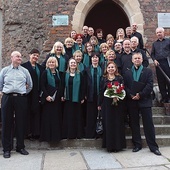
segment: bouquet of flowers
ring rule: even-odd
[[[120,83],[116,81],[116,82],[113,83],[115,84],[109,83],[108,82],[107,87],[104,93],[104,96],[109,98],[113,98],[113,100],[112,104],[114,105],[118,105],[117,101],[119,101],[119,99],[123,100],[125,98],[126,94],[126,92],[125,92],[123,84],[120,84]]]

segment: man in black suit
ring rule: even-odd
[[[162,98],[161,102],[164,103],[170,103],[170,85],[168,81],[167,81],[165,77],[157,66],[160,66],[165,73],[170,79],[170,39],[166,38],[165,39],[164,32],[164,28],[157,28],[156,30],[156,34],[158,39],[154,42],[152,46],[152,50],[151,55],[153,60],[156,67],[156,73],[158,81],[158,84]]]
[[[131,69],[126,71],[124,77],[125,87],[127,94],[127,104],[130,116],[130,124],[132,132],[132,140],[134,145],[133,152],[137,152],[142,149],[141,135],[140,132],[140,125],[139,121],[140,117],[139,114],[141,114],[143,122],[143,126],[147,144],[148,144],[150,151],[157,155],[161,155],[160,150],[159,152],[158,146],[155,140],[155,131],[153,122],[152,117],[152,111],[151,109],[152,105],[152,101],[151,94],[153,87],[153,80],[152,73],[151,69],[144,67],[143,67],[142,63],[143,59],[141,53],[133,53],[132,55],[132,59],[133,65]]]

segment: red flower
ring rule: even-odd
[[[122,90],[124,90],[124,87],[121,83],[121,86],[119,88]]]
[[[116,93],[119,94],[123,91],[119,88],[117,90],[116,88]]]
[[[107,88],[111,89],[112,88],[112,84],[110,83],[108,83],[107,86]]]
[[[113,83],[115,84],[113,85],[118,86],[119,84],[119,82],[117,81]]]

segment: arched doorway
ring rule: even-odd
[[[134,23],[134,22],[138,24],[138,30],[143,36],[144,31],[143,27],[144,23],[143,14],[142,14],[139,2],[139,0],[109,0],[111,1],[119,6],[119,10],[121,8],[124,13],[128,17],[130,24]],[[73,15],[72,24],[72,29],[76,30],[77,32],[81,32],[83,26],[85,22],[87,16],[90,12],[98,3],[103,2],[100,0],[79,0],[77,6],[76,4],[75,10]],[[111,23],[115,24],[116,22],[111,20],[110,23],[113,24]],[[116,15],[117,18],[119,13],[117,14]],[[108,1],[107,0],[103,0],[104,1]]]
[[[110,0],[104,0],[95,5],[90,11],[87,16],[85,20],[84,25],[90,26],[94,28],[95,31],[98,28],[102,28],[104,32],[105,36],[110,33],[110,34],[114,35],[115,38],[116,34],[116,30],[119,28],[124,28],[124,29],[128,26],[130,26],[129,20],[126,14],[120,6],[114,2]]]

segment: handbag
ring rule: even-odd
[[[100,111],[98,111],[98,113],[96,123],[96,133],[99,135],[103,134],[103,129],[102,116],[100,115]]]

